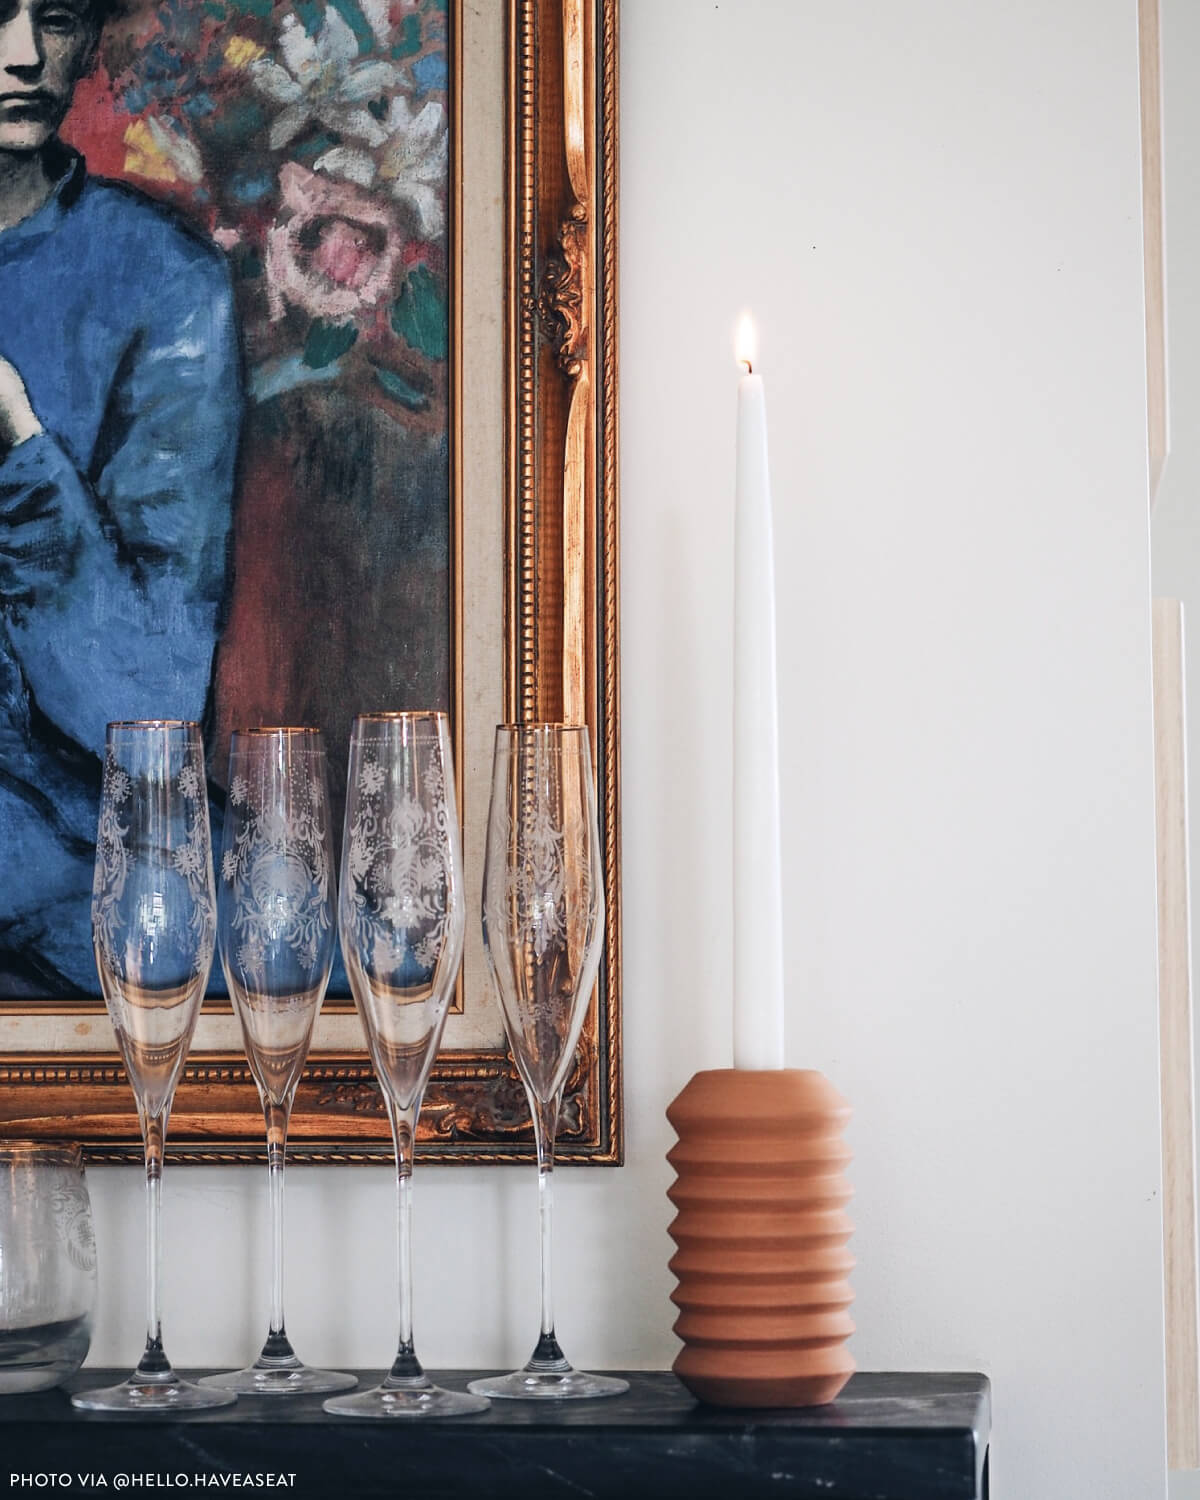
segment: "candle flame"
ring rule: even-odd
[[[755,325],[749,313],[743,313],[738,324],[735,348],[737,361],[744,366],[748,372],[752,372],[754,360],[757,356],[757,339]]]

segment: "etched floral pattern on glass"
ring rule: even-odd
[[[133,815],[130,805],[136,789],[133,777],[116,762],[111,750],[106,753],[93,882],[92,916],[94,941],[109,967],[124,975],[128,958],[120,937],[128,922],[126,887],[138,856],[130,842]],[[195,936],[191,974],[207,973],[211,962],[216,923],[215,902],[212,884],[208,813],[203,769],[190,754],[182,760],[164,791],[178,809],[165,856],[172,870],[182,877],[186,886],[188,922]]]
[[[360,714],[352,727],[338,925],[345,964],[391,1124],[396,1158],[398,1279],[400,1326],[396,1354],[386,1378],[374,1389],[326,1401],[324,1410],[339,1416],[406,1420],[467,1415],[487,1409],[487,1399],[434,1385],[416,1355],[413,1331],[412,1250],[412,1178],[417,1125],[424,1089],[437,1051],[461,961],[465,926],[461,858],[448,719],[442,712]]]
[[[222,854],[221,878],[231,889],[231,928],[234,939],[234,960],[250,980],[264,980],[268,947],[277,941],[291,951],[302,968],[315,966],[331,932],[328,810],[323,782],[310,774],[296,778],[287,808],[266,801],[261,786],[253,788],[245,775],[236,775],[230,785],[229,800],[236,826],[233,842]]]
[[[530,1103],[538,1165],[541,1295],[541,1329],[532,1356],[520,1371],[470,1382],[471,1391],[492,1398],[564,1400],[615,1395],[628,1388],[625,1380],[576,1370],[565,1357],[555,1334],[552,1288],[552,1185],[555,1142],[564,1088],[574,1063],[580,1031],[601,959],[604,925],[603,873],[588,730],[583,726],[531,723],[497,726],[485,858],[482,915],[484,944],[494,988],[501,1004],[508,1041]]]
[[[236,728],[231,736],[227,806],[224,821],[218,909],[218,939],[223,971],[240,1025],[247,1059],[259,1092],[266,1126],[272,1257],[270,1322],[258,1359],[241,1369],[203,1377],[202,1384],[237,1393],[275,1397],[342,1390],[356,1384],[353,1375],[306,1365],[295,1353],[285,1327],[283,1297],[284,1195],[287,1135],[293,1106],[331,970],[334,951],[334,878],[325,743],[315,726]]]
[[[347,868],[352,926],[357,943],[371,953],[373,969],[429,972],[434,968],[445,945],[453,915],[446,901],[447,874],[446,859],[448,811],[441,769],[431,765],[425,772],[420,793],[405,789],[393,798],[387,797],[389,774],[374,755],[365,752],[356,777],[356,792],[348,831]]]
[[[146,1344],[139,1364],[128,1380],[116,1386],[74,1392],[71,1404],[88,1411],[174,1412],[225,1405],[234,1398],[228,1392],[212,1392],[179,1378],[166,1356],[162,1336],[160,1295],[161,1185],[166,1134],[176,1087],[183,1071],[209,975],[216,935],[216,898],[210,854],[207,786],[200,726],[192,721],[150,720],[108,724],[92,900],[93,945],[102,993],[136,1102],[145,1150],[147,1209]],[[71,1218],[75,1257],[86,1263],[92,1251],[90,1236],[78,1211]]]

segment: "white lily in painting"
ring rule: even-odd
[[[392,62],[359,58],[358,38],[336,9],[328,8],[319,29],[312,36],[294,14],[284,17],[277,44],[283,63],[263,55],[250,64],[251,75],[259,91],[283,107],[270,126],[269,143],[272,149],[282,149],[315,119],[335,133],[378,147],[388,141],[388,127],[371,113],[365,103],[399,86],[403,75]]]
[[[448,141],[443,104],[430,100],[414,115],[407,99],[399,94],[392,99],[384,124],[387,145],[377,157],[359,148],[337,146],[319,156],[313,166],[319,171],[344,178],[365,188],[384,186],[396,201],[410,205],[415,212],[421,236],[427,239],[440,233],[444,224],[443,201],[448,161]]]
[[[386,183],[393,198],[414,208],[424,236],[440,233],[444,223],[443,199],[448,163],[448,133],[446,129],[444,108],[440,102],[430,100],[414,117],[405,98],[398,96],[391,101],[388,118],[390,139],[380,167],[379,179]]]

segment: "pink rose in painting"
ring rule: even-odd
[[[317,175],[290,161],[280,171],[281,216],[267,234],[266,267],[271,319],[281,318],[286,304],[293,304],[320,318],[344,320],[375,304],[390,293],[402,249],[399,233],[390,211],[352,184]]]
[[[313,255],[313,264],[333,283],[359,290],[369,284],[379,258],[364,227],[336,218],[321,228],[318,246]]]

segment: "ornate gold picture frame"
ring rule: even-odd
[[[449,7],[456,34],[453,170],[456,217],[453,327],[455,512],[456,742],[465,828],[468,892],[476,896],[492,729],[498,719],[585,721],[591,729],[605,867],[606,952],[564,1101],[557,1153],[560,1160],[612,1165],[621,1161],[619,734],[617,443],[617,0],[510,0],[482,22],[453,0]],[[0,1137],[80,1141],[91,1160],[141,1159],[133,1100],[100,1001],[0,1000]],[[483,1041],[466,1021],[483,1002],[480,958],[468,951],[465,990],[428,1087],[420,1122],[418,1154],[438,1160],[476,1163],[532,1160],[532,1137],[524,1093],[494,1018]],[[296,1160],[364,1162],[391,1157],[385,1109],[351,1005],[345,1001],[327,1005],[298,1094],[288,1137]],[[252,1162],[262,1157],[262,1114],[227,1001],[209,1000],[172,1111],[168,1152],[174,1162]],[[496,248],[488,266],[473,265],[463,246],[488,243],[490,232]],[[475,84],[502,78],[503,101],[481,97]],[[490,157],[499,191],[487,187]]]

